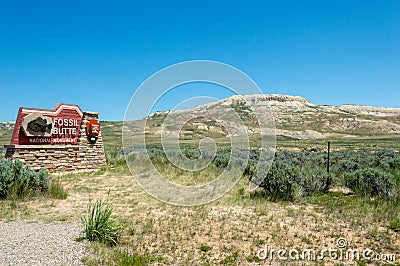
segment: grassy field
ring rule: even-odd
[[[3,156],[5,152],[4,144],[5,145],[11,144],[10,143],[10,142],[12,134],[12,130],[0,130],[0,155]]]
[[[0,217],[4,219],[14,219],[18,217],[31,220],[77,222],[85,215],[88,202],[103,199],[113,204],[113,216],[124,228],[119,246],[110,247],[97,243],[88,244],[89,255],[83,260],[86,265],[143,265],[147,264],[166,265],[267,265],[274,264],[297,265],[301,264],[338,265],[373,265],[386,264],[387,261],[368,261],[362,258],[357,260],[331,259],[326,256],[324,260],[315,261],[289,259],[281,261],[276,253],[278,249],[294,250],[300,253],[304,250],[313,249],[318,253],[325,249],[338,249],[337,240],[343,237],[347,242],[346,248],[356,249],[360,251],[370,249],[376,254],[397,254],[396,259],[400,264],[400,204],[395,200],[389,200],[374,196],[368,197],[354,193],[340,182],[335,182],[327,193],[319,193],[289,201],[277,199],[273,200],[261,189],[252,192],[248,191],[249,178],[243,177],[236,186],[221,198],[209,204],[196,207],[179,207],[166,204],[153,198],[141,189],[130,174],[121,151],[121,123],[102,122],[102,131],[108,163],[106,167],[96,172],[64,175],[59,178],[68,195],[66,199],[57,199],[46,197],[37,197],[22,201],[0,200]],[[383,149],[400,150],[399,136],[362,136],[344,139],[300,140],[278,137],[277,142],[277,150],[306,151],[325,151],[327,141],[332,141],[332,150],[367,150],[371,151]],[[154,163],[172,180],[183,183],[206,182],[220,170],[212,165],[199,174],[184,174],[160,160]],[[269,250],[274,249],[273,257],[264,259],[257,256],[267,245]],[[10,132],[0,132],[0,144],[8,144]],[[187,145],[191,146],[195,143],[188,140]],[[399,179],[397,169],[393,174]],[[155,139],[153,145],[158,145]]]

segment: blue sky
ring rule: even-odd
[[[278,93],[304,96],[314,103],[336,105],[350,103],[394,107],[400,107],[400,1],[153,1],[0,1],[0,86],[1,90],[0,121],[14,120],[19,106],[51,108],[58,102],[79,104],[83,110],[98,111],[102,120],[122,120],[130,97],[143,81],[158,70],[183,61],[201,59],[220,61],[233,66],[248,74],[261,88],[264,93]],[[158,109],[170,109],[187,97],[208,94],[219,99],[230,95],[224,89],[220,92],[206,86],[190,86],[159,102]]]

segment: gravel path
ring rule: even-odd
[[[31,223],[19,220],[11,222],[0,220],[0,265],[82,265],[81,260],[85,253],[85,244],[76,242],[75,238],[81,236],[82,226],[77,223],[70,224],[52,223],[48,223],[39,222]]]

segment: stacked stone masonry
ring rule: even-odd
[[[45,169],[51,173],[75,172],[79,172],[95,170],[106,165],[105,154],[101,133],[101,131],[95,144],[90,144],[87,138],[85,128],[88,121],[92,119],[98,119],[98,113],[90,112],[83,112],[82,124],[81,124],[79,137],[76,145],[13,145],[7,146],[6,157],[20,160],[29,165],[36,170]]]

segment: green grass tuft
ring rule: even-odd
[[[391,221],[388,226],[388,228],[396,232],[400,232],[400,220],[398,219],[394,219],[396,220]]]
[[[57,179],[52,179],[49,186],[48,193],[52,198],[59,199],[66,199],[68,195],[68,194],[63,187],[63,186],[60,179],[59,178]]]
[[[89,203],[87,209],[87,216],[82,218],[82,220],[84,227],[84,232],[86,239],[92,242],[97,241],[112,246],[118,244],[122,229],[115,221],[111,219],[112,212],[112,208],[110,204],[106,202],[101,200],[97,200],[94,204]]]
[[[206,252],[212,249],[212,247],[207,245],[202,245],[200,248],[201,251]]]

